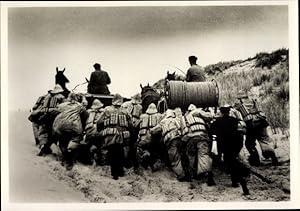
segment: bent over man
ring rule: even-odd
[[[40,106],[39,104],[39,108],[34,111],[35,115],[34,119],[37,124],[39,124],[38,131],[38,139],[40,151],[37,156],[43,156],[52,152],[50,148],[53,143],[55,142],[52,133],[52,125],[55,118],[58,113],[57,106],[65,101],[65,97],[62,94],[64,91],[60,85],[56,84],[53,90],[48,91],[48,93],[44,98]]]
[[[263,112],[258,108],[256,100],[250,98],[245,92],[239,91],[238,96],[237,95],[238,100],[235,105],[238,110],[240,111],[247,126],[246,137],[245,145],[250,154],[249,161],[250,164],[256,166],[260,165],[260,158],[258,152],[256,148],[256,139],[260,145],[262,151],[262,155],[267,159],[271,157],[273,165],[279,165],[279,163],[274,150],[274,145],[271,138],[269,136],[267,130],[269,124]]]
[[[85,128],[85,139],[87,144],[89,145],[92,156],[92,159],[95,164],[104,165],[106,164],[107,160],[106,158],[107,154],[107,150],[104,150],[102,146],[103,146],[103,140],[100,133],[97,129],[97,123],[103,114],[104,110],[103,108],[103,104],[100,100],[96,99],[94,99],[91,108],[87,110],[88,116]]]
[[[148,107],[145,114],[140,115],[140,120],[136,123],[135,127],[139,130],[138,135],[138,139],[136,145],[136,162],[135,169],[138,169],[142,164],[146,169],[148,165],[149,164],[153,169],[153,165],[155,161],[154,155],[159,148],[160,136],[156,136],[151,134],[150,132],[151,128],[155,127],[160,121],[162,117],[162,116],[158,111],[154,103],[151,103]]]
[[[86,148],[82,142],[83,138],[83,130],[84,126],[82,123],[86,121],[88,115],[86,111],[84,106],[80,103],[78,98],[75,93],[70,93],[67,99],[67,101],[63,103],[58,106],[60,112],[55,119],[53,123],[53,132],[54,136],[58,139],[63,158],[62,164],[65,165],[67,170],[72,170],[75,159],[77,159],[81,156],[87,156],[89,160],[90,158],[89,154],[85,155],[79,155],[83,151],[80,149]],[[86,150],[87,154],[89,152]]]
[[[207,183],[209,186],[216,185],[213,178],[212,167],[212,159],[210,156],[210,140],[208,135],[207,126],[207,122],[211,122],[212,118],[211,114],[202,110],[203,109],[197,109],[195,105],[191,104],[188,109],[187,113],[182,117],[181,125],[183,137],[182,140],[183,144],[182,151],[182,155],[185,162],[183,163],[186,174],[189,177],[197,177],[202,175],[207,174],[208,179]]]
[[[181,160],[180,150],[181,144],[181,138],[180,123],[174,111],[170,109],[168,109],[165,114],[163,118],[159,123],[159,124],[150,130],[151,134],[161,134],[162,136],[163,142],[166,147],[169,158],[169,160],[171,168],[176,175],[178,180],[180,181],[184,181],[185,176],[183,170]]]

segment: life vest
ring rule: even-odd
[[[43,102],[45,98],[45,96],[40,96],[35,104],[32,109],[35,110],[43,106]]]
[[[182,134],[185,135],[189,133],[190,132],[207,132],[206,127],[206,125],[203,119],[199,117],[196,117],[190,114],[188,114],[182,117]]]
[[[123,113],[117,110],[116,110],[107,117],[104,120],[104,129],[102,132],[102,136],[113,135],[118,135],[116,134],[122,135],[124,139],[130,138],[130,133],[128,130],[129,124],[127,118],[127,116]]]
[[[142,112],[142,107],[138,104],[130,103],[126,108],[128,112],[133,118],[138,119],[139,119]]]
[[[103,109],[97,110],[92,109],[88,110],[89,115],[87,120],[86,123],[86,128],[85,126],[86,134],[88,135],[92,135],[97,133],[97,125],[96,127],[97,122],[99,119],[103,111]]]
[[[145,114],[141,115],[140,119],[141,119],[139,134],[140,137],[146,135],[148,130],[156,126],[159,122],[161,118],[161,115],[158,113],[154,114]]]
[[[246,132],[246,124],[243,120],[243,118],[241,114],[241,112],[240,112],[236,109],[232,108],[230,111],[229,116],[231,116],[237,119],[238,121],[238,131],[243,134],[247,133]]]
[[[179,136],[181,135],[180,128],[181,128],[179,123],[177,119],[173,118],[165,119],[162,125],[162,135],[164,138],[164,140],[165,142],[177,136]]]
[[[244,99],[244,101],[240,102],[236,105],[237,109],[238,110],[239,110],[243,117],[244,121],[248,121],[248,120],[252,119],[251,114],[255,114],[259,112],[260,110],[255,100],[247,98],[248,99]]]
[[[65,99],[63,95],[62,94],[58,94],[54,95],[48,94],[45,98],[43,104],[43,108],[54,108],[59,104],[61,104],[64,100]]]

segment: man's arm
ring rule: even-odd
[[[150,133],[153,134],[160,134],[162,132],[162,128],[160,124],[160,123],[154,127],[150,129]]]
[[[190,69],[188,69],[186,76],[186,81],[189,82],[190,80]]]
[[[106,75],[107,81],[106,79],[106,84],[110,84],[111,82],[111,80],[107,72],[106,71]]]
[[[92,72],[90,76],[89,84],[93,84],[94,82],[94,72]]]

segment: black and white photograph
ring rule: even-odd
[[[299,66],[298,35],[298,2],[291,0],[281,1],[184,1],[112,2],[99,1],[89,2],[1,2],[1,196],[6,210],[61,208],[72,210],[98,209],[174,209],[283,208],[299,208],[299,152]]]

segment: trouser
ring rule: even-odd
[[[41,125],[40,125],[38,133],[39,146],[41,147],[43,144],[45,147],[46,148],[50,148],[50,147],[54,142],[55,144],[55,139],[52,133],[52,124],[43,124]]]
[[[146,169],[149,167],[147,166],[151,166],[151,153],[149,147],[145,146],[142,146],[138,145],[134,148],[136,148],[136,160],[134,165],[135,169],[136,169],[141,166],[142,166]]]
[[[33,122],[32,124],[33,132],[36,146],[37,144],[38,146],[40,142],[39,139],[39,130],[40,124]]]
[[[137,151],[136,143],[138,136],[138,131],[136,130],[132,130],[130,133],[130,137],[129,142],[124,148],[126,156],[125,159],[126,160],[125,165],[126,168],[129,168],[136,165],[136,155]]]
[[[274,162],[278,162],[275,154],[274,147],[273,143],[270,137],[268,136],[266,128],[256,128],[258,129],[247,128],[246,141],[245,143],[246,147],[250,154],[250,156],[249,160],[251,164],[259,164],[260,160],[258,152],[255,146],[256,146],[256,140],[259,142],[262,152],[263,157],[267,159],[271,157]]]
[[[156,161],[160,160],[164,162],[165,161],[164,157],[165,149],[163,145],[160,140],[161,137],[159,136],[152,135],[150,140],[149,143],[144,144],[136,143],[135,146],[135,151],[136,153],[135,158],[134,167],[137,168],[142,165],[146,169],[149,165],[152,169]]]
[[[185,142],[182,148],[182,153],[185,172],[188,175],[192,176],[196,176],[207,172],[211,172],[212,168],[212,159],[209,154],[209,144],[207,139],[203,137],[199,136],[198,136],[190,138],[186,144]]]
[[[111,175],[114,177],[118,178],[118,176],[123,176],[124,174],[123,164],[124,160],[124,149],[122,145],[120,144],[113,144],[109,146],[108,147],[108,160],[110,165],[111,171]]]
[[[243,146],[243,136],[242,134],[238,134],[236,137],[232,137],[227,140],[218,140],[218,144],[220,141],[222,144],[222,148],[221,150],[224,156],[224,163],[225,169],[230,169],[230,166],[232,158],[234,158],[238,157],[241,150]]]
[[[58,140],[59,144],[59,147],[62,153],[62,159],[63,163],[67,163],[69,165],[73,165],[75,159],[80,161],[84,161],[84,163],[90,159],[90,156],[89,151],[87,145],[84,145],[79,142],[82,140],[82,135],[77,134],[72,132],[64,132],[60,134],[56,134],[55,136]]]
[[[103,146],[103,139],[100,137],[93,137],[91,138],[87,138],[86,141],[87,142],[89,147],[90,147],[90,151],[92,158],[97,164],[102,166],[104,165],[108,165],[107,155],[108,151]]]
[[[181,140],[180,138],[176,138],[171,140],[170,140],[168,144],[166,146],[169,159],[171,169],[174,171],[177,176],[182,176],[183,174],[183,169],[181,159],[181,155],[180,151],[181,145]]]

